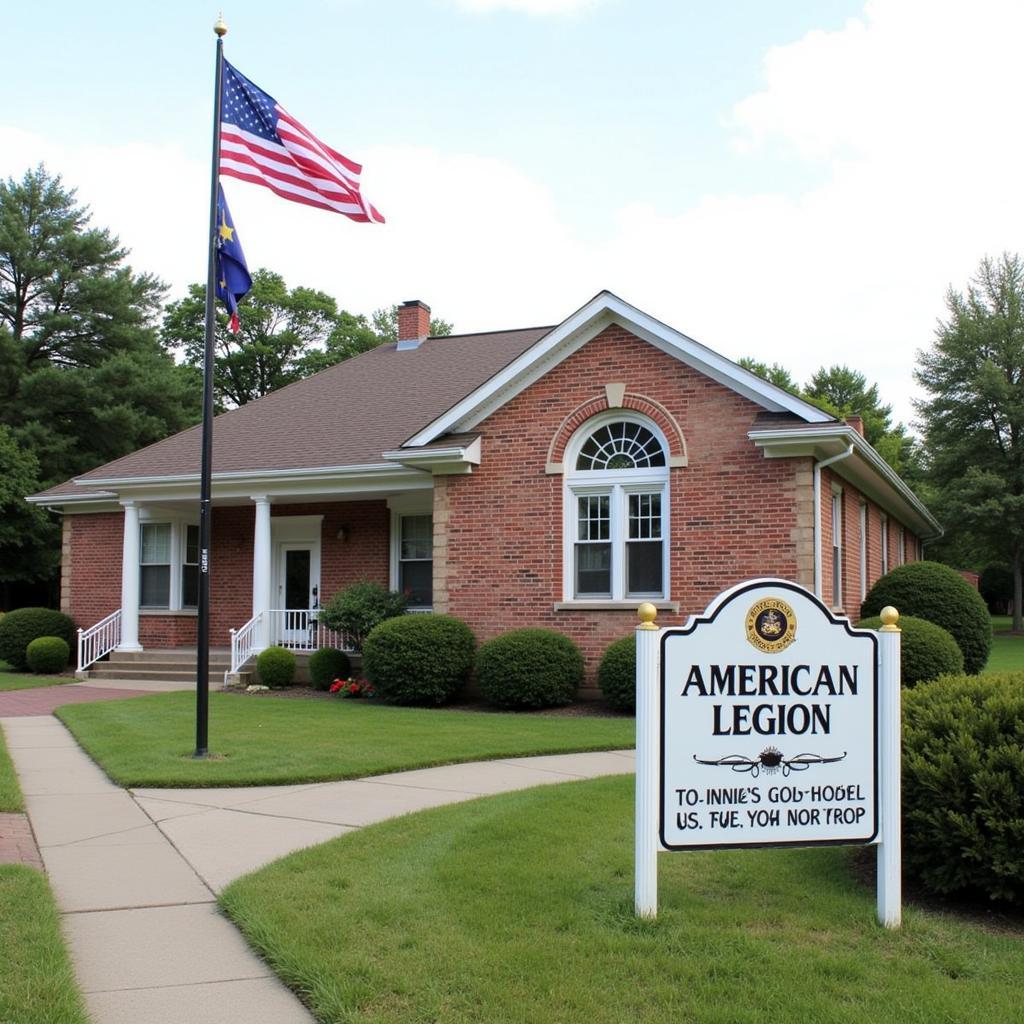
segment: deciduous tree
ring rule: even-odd
[[[951,288],[946,297],[948,317],[939,324],[933,348],[919,353],[919,367],[914,376],[930,397],[916,404],[924,429],[929,473],[940,494],[947,530],[952,534],[966,534],[974,545],[1011,564],[1014,580],[1014,631],[1022,630],[1022,569],[1024,565],[1024,262],[1019,255],[1005,253],[998,259],[985,258],[964,294]]]

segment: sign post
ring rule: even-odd
[[[653,918],[657,912],[656,850],[867,844],[878,844],[878,916],[890,928],[900,924],[900,686],[898,613],[886,608],[882,632],[854,629],[846,618],[836,617],[812,593],[786,580],[761,579],[739,584],[712,601],[705,613],[680,628],[657,629],[653,605],[641,606],[637,636],[636,915]]]

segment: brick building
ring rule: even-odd
[[[211,644],[236,644],[236,659],[272,641],[302,646],[326,642],[315,624],[315,607],[349,583],[368,578],[411,593],[413,606],[451,613],[470,623],[480,641],[524,624],[556,628],[580,643],[591,671],[608,643],[631,630],[640,601],[656,603],[662,624],[680,623],[728,585],[753,576],[779,576],[804,584],[835,609],[855,617],[864,592],[889,567],[921,557],[921,541],[940,532],[935,519],[865,440],[858,421],[839,422],[608,293],[602,292],[556,327],[429,338],[429,308],[417,301],[400,306],[399,343],[383,346],[216,418],[212,477]],[[195,644],[200,433],[197,426],[29,499],[63,512],[62,606],[83,628],[119,611],[117,642],[126,651]]]

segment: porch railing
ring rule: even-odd
[[[121,609],[117,609],[87,630],[79,628],[77,632],[78,643],[77,664],[78,670],[82,671],[117,647],[121,640]]]
[[[271,609],[264,613],[258,613],[238,630],[231,630],[231,663],[230,674],[236,674],[262,647],[278,645],[297,652],[311,652],[324,647],[335,647],[348,651],[354,650],[351,639],[342,632],[329,629],[319,622],[315,611],[304,609]]]

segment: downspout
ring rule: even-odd
[[[821,511],[821,469],[846,458],[853,454],[855,446],[852,442],[846,450],[827,459],[816,462],[813,471],[814,529],[814,593],[820,600],[822,597]]]

